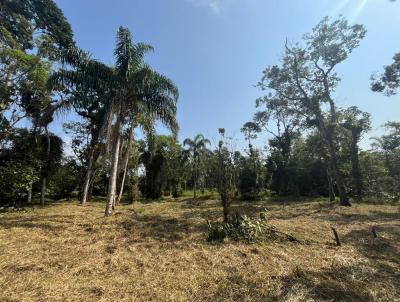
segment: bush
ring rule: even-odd
[[[254,219],[249,217],[245,215],[236,215],[230,218],[228,223],[217,222],[213,222],[207,221],[208,225],[207,238],[208,241],[222,241],[227,238],[231,239],[235,241],[244,241],[250,243],[257,241],[260,236],[265,232],[264,225],[262,219]]]
[[[211,242],[212,241],[220,241],[222,242],[228,235],[228,234],[225,223],[217,222],[213,222],[207,221],[208,228],[207,233],[207,241]]]
[[[28,195],[28,191],[31,189],[34,182],[38,181],[38,174],[34,167],[28,165],[24,163],[10,161],[3,166],[0,167],[0,205],[5,205],[7,204],[11,206],[15,205],[19,206],[26,200]]]

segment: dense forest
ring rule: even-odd
[[[177,118],[179,91],[173,80],[160,73],[147,63],[145,55],[156,50],[150,45],[136,41],[128,28],[122,26],[116,31],[113,66],[102,62],[75,43],[72,29],[60,8],[51,0],[3,0],[0,4],[0,207],[5,211],[22,211],[27,208],[44,208],[58,201],[80,203],[82,212],[93,202],[101,200],[105,216],[110,216],[125,204],[160,202],[166,198],[178,201],[185,197],[191,197],[192,202],[207,196],[217,199],[219,217],[203,223],[207,228],[205,237],[210,241],[223,241],[227,238],[253,243],[260,232],[271,232],[293,242],[302,241],[294,235],[263,226],[259,219],[250,218],[232,206],[236,203],[251,205],[273,200],[283,204],[286,199],[304,200],[318,198],[342,209],[371,201],[397,203],[400,199],[400,121],[388,121],[382,126],[385,134],[371,139],[369,148],[362,148],[361,144],[371,129],[372,112],[366,112],[355,106],[340,108],[334,94],[341,81],[337,68],[347,60],[351,63],[353,53],[368,33],[363,24],[352,24],[343,17],[323,19],[295,44],[282,39],[281,59],[274,65],[266,66],[254,88],[262,92],[263,96],[255,101],[254,118],[243,125],[238,125],[247,147],[240,149],[223,124],[215,131],[220,138],[216,141],[202,134],[179,141],[179,126]],[[396,53],[392,62],[382,62],[381,74],[371,70],[370,92],[388,95],[388,102],[393,102],[400,89],[400,53]],[[61,123],[66,136],[61,137],[48,129],[55,123]],[[157,133],[159,122],[170,132],[169,136]],[[260,138],[267,138],[265,145],[258,148],[254,142]],[[71,113],[79,117],[70,121],[60,118]],[[67,153],[66,137],[71,137]]]

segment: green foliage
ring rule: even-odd
[[[3,118],[2,112],[10,109],[12,105],[16,105],[21,112],[15,110],[8,119],[11,126],[23,118],[28,116],[36,125],[40,119],[43,110],[49,106],[51,93],[47,86],[47,82],[50,71],[50,64],[42,59],[38,56],[26,53],[18,49],[9,49],[5,48],[0,50],[0,113]],[[0,136],[0,140],[8,138],[5,136]]]
[[[262,219],[254,219],[249,217],[245,215],[234,215],[236,216],[230,217],[229,222],[213,222],[207,221],[208,228],[207,233],[207,241],[222,241],[227,238],[236,241],[243,241],[247,243],[251,243],[256,242],[265,231]]]
[[[52,198],[57,200],[71,197],[74,191],[76,191],[81,183],[84,176],[82,169],[78,166],[74,158],[64,158],[63,160],[50,180],[48,190],[49,194]]]
[[[63,150],[63,142],[61,138],[51,133],[45,134],[39,136],[38,142],[39,150],[37,156],[41,163],[41,174],[45,177],[49,177],[55,173],[59,167],[62,158]]]
[[[146,198],[157,199],[161,197],[163,192],[171,193],[175,198],[178,197],[182,194],[182,185],[185,180],[185,172],[187,164],[185,155],[183,152],[181,145],[178,144],[175,138],[171,136],[155,135],[149,133],[147,139],[147,141],[142,143],[139,148],[140,154],[140,162],[143,163],[146,171],[145,176],[142,181],[142,191]]]
[[[0,41],[9,47],[23,49],[32,49],[34,46],[34,34],[40,33],[40,40],[48,42],[41,47],[67,47],[73,43],[73,36],[72,31],[62,12],[52,0],[4,0],[0,6],[0,14],[2,17],[2,21],[0,29]]]
[[[240,171],[238,188],[242,199],[247,200],[257,200],[259,197],[259,187],[257,181],[257,173],[252,167],[247,165]]]
[[[228,235],[228,234],[225,223],[207,221],[207,232],[206,237],[208,242],[217,241],[222,241],[229,236]]]
[[[372,81],[371,87],[372,91],[379,92],[384,92],[387,96],[395,95],[400,87],[400,52],[394,55],[392,64],[385,66],[383,74],[378,76],[377,80],[375,76],[372,77],[373,83]]]
[[[72,31],[62,12],[52,0],[3,0],[0,5],[1,22],[0,27],[0,42],[1,46],[0,57],[0,144],[10,139],[8,135],[14,126],[24,118],[29,118],[33,123],[34,127],[45,127],[52,121],[52,117],[55,108],[51,104],[52,90],[48,87],[47,83],[53,62],[58,60],[59,51],[74,44]]]
[[[199,182],[203,180],[205,170],[204,168],[204,164],[209,154],[209,150],[207,148],[208,145],[210,145],[210,141],[201,134],[197,134],[194,139],[186,138],[183,143],[183,146],[187,148],[183,151],[187,159],[188,158],[192,171],[193,182],[194,198],[198,197],[197,196],[197,187]]]
[[[145,61],[146,54],[154,50],[150,45],[135,42],[129,29],[122,27],[118,29],[115,50],[115,66],[109,66],[94,59],[75,45],[71,28],[64,16],[53,0],[3,0],[0,5],[0,167],[0,204],[21,203],[32,189],[35,194],[40,178],[49,180],[48,191],[53,198],[68,198],[81,185],[85,169],[93,162],[93,172],[90,184],[96,194],[107,194],[107,181],[112,178],[115,185],[121,179],[124,163],[110,160],[110,156],[133,150],[128,158],[126,186],[130,200],[136,200],[142,192],[146,198],[159,199],[164,192],[178,198],[187,187],[203,192],[217,190],[221,198],[224,220],[223,224],[209,222],[208,240],[228,239],[254,242],[263,231],[261,222],[245,216],[230,217],[230,204],[239,194],[244,199],[257,199],[265,189],[279,195],[327,195],[336,191],[347,200],[347,192],[356,197],[367,195],[393,200],[400,200],[400,122],[391,122],[386,125],[388,133],[376,139],[372,151],[360,151],[358,145],[363,135],[371,128],[370,115],[353,106],[345,109],[337,108],[333,96],[340,79],[335,71],[337,65],[346,60],[367,33],[362,25],[350,25],[343,17],[333,21],[326,17],[298,44],[291,46],[287,42],[281,65],[268,66],[258,87],[267,93],[255,103],[258,109],[252,121],[245,123],[241,129],[248,143],[248,150],[243,153],[234,150],[232,139],[226,136],[223,128],[219,128],[221,138],[215,151],[207,150],[211,142],[200,134],[179,144],[176,137],[179,129],[176,116],[179,93],[174,83],[148,66]],[[65,124],[64,130],[73,137],[71,146],[77,158],[67,159],[62,157],[63,142],[58,136],[47,132],[56,112],[73,110],[85,121]],[[400,54],[396,54],[393,62],[371,86],[374,91],[395,94],[400,86]],[[146,139],[139,146],[126,137],[126,129],[130,127],[132,133],[139,126],[145,131]],[[253,147],[252,142],[263,131],[270,134],[266,154]],[[155,124],[159,120],[172,131],[172,136],[156,135]],[[32,130],[15,128],[22,119],[30,119]],[[139,176],[139,163],[144,167],[144,173]]]
[[[364,158],[363,169],[368,171],[366,173],[370,188],[373,188],[377,191],[371,193],[378,195],[383,195],[386,199],[399,200],[400,198],[400,128],[400,122],[389,122],[384,126],[390,132],[375,139],[373,146],[379,153],[374,153]],[[374,161],[374,159],[379,159],[379,161]]]
[[[25,163],[12,161],[0,166],[0,205],[6,205],[4,204],[15,205],[22,205],[23,201],[25,201],[28,195],[28,191],[32,189],[32,185],[39,179],[38,175],[34,167],[30,166]]]
[[[41,177],[51,177],[58,169],[62,155],[63,150],[62,148],[63,144],[61,138],[53,134],[47,134],[32,133],[25,129],[15,129],[9,136],[8,144],[1,150],[0,157],[0,168],[3,170],[2,177],[4,177],[0,194],[4,194],[1,201],[10,203],[19,202],[25,197],[28,191],[26,188],[33,188],[35,192],[35,186]],[[12,190],[6,189],[8,185]],[[50,148],[47,147],[50,141]]]

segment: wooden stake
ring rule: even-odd
[[[335,228],[333,227],[332,226],[332,230],[334,234],[337,245],[337,246],[341,246],[341,244],[339,236]]]

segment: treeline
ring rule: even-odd
[[[214,145],[201,134],[180,144],[177,139],[178,127],[176,116],[178,89],[171,80],[153,70],[145,61],[145,54],[154,49],[148,44],[134,42],[128,29],[120,26],[116,38],[114,66],[109,66],[95,59],[75,44],[71,28],[60,9],[50,0],[5,0],[0,3],[0,33],[0,205],[22,206],[36,198],[44,205],[47,198],[59,199],[77,196],[83,206],[94,195],[107,197],[105,215],[111,215],[114,208],[122,199],[133,201],[139,198],[159,199],[164,195],[181,196],[184,190],[193,190],[195,199],[200,192],[215,191],[220,194],[226,220],[229,214],[229,205],[234,198],[254,200],[266,195],[327,196],[333,201],[338,196],[341,205],[350,206],[350,199],[376,198],[398,201],[400,189],[400,122],[386,123],[386,134],[373,140],[370,150],[360,150],[360,140],[371,130],[371,115],[356,107],[338,108],[333,95],[340,79],[334,69],[349,57],[367,33],[363,25],[350,25],[343,17],[337,20],[323,19],[300,43],[293,45],[286,43],[280,65],[269,66],[265,70],[258,86],[266,94],[255,102],[257,110],[253,118],[240,129],[249,145],[244,151],[238,150],[223,128],[218,130],[221,139]],[[400,85],[400,57],[397,53],[392,64],[385,67],[383,74],[374,76],[371,86],[372,91],[395,95]],[[75,112],[81,119],[63,124],[65,132],[72,138],[70,143],[74,156],[65,156],[63,140],[48,130],[56,115]],[[265,147],[259,150],[252,145],[257,136],[270,137]],[[158,135],[155,130],[157,120],[171,130],[171,135]],[[138,140],[133,136],[139,127],[144,134],[144,139]],[[29,127],[20,126],[28,121]]]

